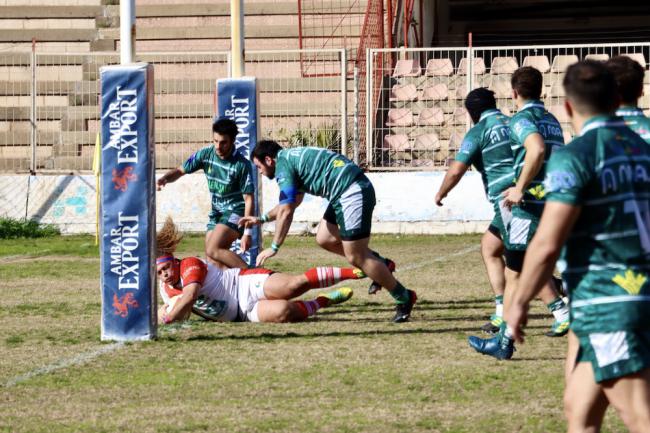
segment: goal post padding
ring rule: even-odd
[[[102,306],[101,340],[148,340],[156,337],[155,216],[154,91],[153,66],[145,63],[109,66],[100,68],[101,84],[101,223],[100,265]]]

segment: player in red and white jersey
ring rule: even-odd
[[[216,321],[287,322],[301,321],[314,314],[319,309],[346,301],[352,296],[352,290],[348,288],[341,288],[319,295],[315,299],[308,301],[288,301],[314,288],[325,288],[344,280],[364,278],[363,272],[353,268],[322,267],[312,268],[300,276],[275,272],[263,268],[244,270],[238,268],[230,269],[221,269],[196,257],[181,259],[174,257],[173,252],[182,238],[169,217],[157,238],[160,255],[157,260],[157,270],[161,295],[165,303],[159,310],[159,323],[168,323],[186,319],[192,311],[207,319]]]

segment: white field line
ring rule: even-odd
[[[399,273],[401,271],[406,271],[418,268],[429,265],[435,263],[442,262],[454,257],[461,256],[466,254],[480,249],[480,245],[473,245],[470,247],[468,247],[453,253],[433,258],[433,259],[422,262],[409,265],[402,267],[396,269],[395,273]]]
[[[12,378],[5,383],[5,387],[10,387],[22,382],[24,382],[36,376],[47,374],[55,371],[73,366],[82,365],[89,362],[102,355],[125,347],[124,342],[118,342],[113,344],[103,345],[96,349],[78,354],[70,358],[65,358],[43,367],[38,368],[19,376]]]
[[[5,256],[0,258],[0,264],[6,263],[10,263],[14,261],[35,258],[43,256],[50,252],[50,249],[45,249],[38,252],[40,253],[34,254],[23,254],[19,255]]]

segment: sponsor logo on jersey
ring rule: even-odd
[[[648,277],[641,273],[637,274],[631,269],[627,269],[624,275],[618,274],[611,280],[632,295],[637,295],[640,291]]]
[[[137,176],[134,172],[134,166],[128,166],[123,169],[119,170],[115,169],[112,170],[112,181],[114,185],[114,189],[118,190],[122,192],[126,192],[128,188],[128,184],[131,180],[131,182],[137,181]]]
[[[548,172],[544,182],[544,188],[546,192],[553,192],[571,189],[576,186],[576,181],[574,173],[563,171],[551,171],[553,172]]]

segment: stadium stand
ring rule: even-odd
[[[418,59],[401,59],[396,62],[392,77],[417,77],[421,75],[421,67],[419,63]]]
[[[531,56],[526,56],[523,61],[521,66],[528,66],[533,67],[539,70],[540,72],[545,73],[550,71],[550,64],[547,56],[543,55],[533,55]]]
[[[453,74],[454,70],[453,66],[450,59],[447,58],[443,59],[430,59],[427,63],[425,73],[426,76],[449,76]]]

